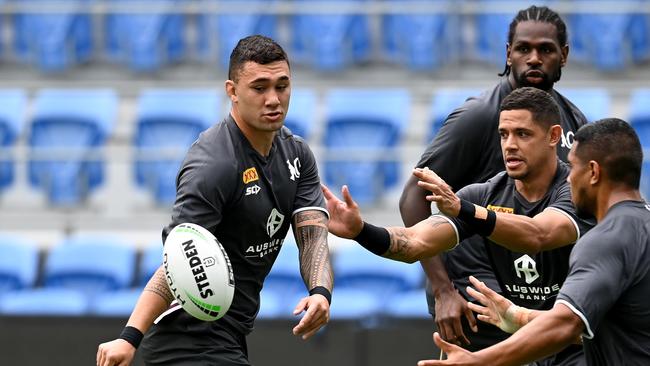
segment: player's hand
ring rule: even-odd
[[[321,185],[324,196],[327,202],[327,208],[330,215],[328,226],[328,231],[337,236],[344,238],[352,239],[360,233],[363,227],[363,223],[360,211],[358,206],[352,197],[347,186],[344,185],[341,190],[344,201],[342,201],[333,194],[325,185]]]
[[[481,360],[474,354],[460,347],[444,341],[436,331],[433,335],[433,339],[435,343],[447,356],[447,360],[423,360],[418,362],[417,366],[455,365],[461,365],[468,366],[473,365],[482,366],[490,364],[484,361],[486,360]]]
[[[453,286],[450,286],[448,290],[440,291],[436,294],[435,301],[435,322],[442,338],[447,341],[456,344],[470,344],[469,340],[464,333],[461,322],[461,317],[465,316],[470,326],[474,332],[478,331],[475,317],[471,310],[468,306],[468,302],[463,298]]]
[[[302,337],[303,341],[314,335],[319,329],[328,323],[330,315],[330,306],[326,298],[323,295],[315,294],[301,299],[293,311],[294,316],[306,312],[300,321],[293,329],[293,334]]]
[[[439,211],[448,216],[455,217],[459,214],[461,205],[460,200],[456,195],[448,184],[433,171],[425,167],[426,168],[418,168],[414,169],[413,173],[419,180],[417,184],[420,187],[431,192],[433,194],[425,196],[428,201],[436,202],[437,207]]]
[[[494,291],[482,282],[470,275],[469,280],[475,288],[467,287],[468,294],[479,301],[483,306],[469,302],[470,309],[478,313],[478,319],[496,326],[508,333],[513,333],[518,330],[521,326],[525,325],[524,316],[527,318],[527,309],[522,308],[515,305],[509,300]]]
[[[116,340],[100,344],[98,350],[96,357],[96,362],[97,366],[127,366],[131,364],[136,350],[130,343],[123,339],[114,339]]]

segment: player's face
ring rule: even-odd
[[[500,112],[499,127],[499,132],[502,152],[507,173],[511,178],[521,180],[531,179],[539,173],[541,167],[547,167],[548,159],[556,157],[553,149],[553,145],[549,144],[550,138],[550,130],[545,130],[538,124],[533,121],[532,113],[527,110],[510,110]]]
[[[548,22],[524,21],[518,24],[511,43],[507,48],[507,62],[511,67],[511,72],[517,87],[535,87],[549,91],[555,82],[559,80],[560,70],[566,63],[568,52],[568,46],[563,47],[559,44],[556,26]]]
[[[590,193],[590,186],[589,182],[591,175],[591,170],[588,163],[581,160],[575,153],[575,151],[579,143],[575,140],[568,155],[568,161],[571,166],[570,174],[567,178],[567,180],[570,185],[572,200],[578,214],[582,215],[586,214],[591,216],[595,211],[595,200]]]
[[[278,61],[264,65],[253,62],[246,62],[240,71],[236,82],[230,80],[226,82],[226,89],[231,100],[234,117],[244,125],[239,127],[248,130],[247,132],[273,132],[279,130],[283,125],[288,109],[291,88],[289,67],[287,61]]]

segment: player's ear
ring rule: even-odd
[[[226,93],[231,101],[233,103],[237,101],[235,82],[231,80],[226,80],[225,85],[225,89]]]
[[[549,130],[549,142],[551,146],[555,146],[556,145],[561,141],[562,135],[562,127],[558,124],[554,125],[552,125]]]
[[[506,63],[509,67],[510,66],[512,65],[511,56],[510,58],[511,52],[511,45],[508,43],[506,43]]]
[[[561,55],[560,66],[563,67],[566,65],[568,59],[569,49],[569,45],[567,44],[561,48]]]
[[[599,183],[600,181],[601,172],[601,168],[598,162],[592,160],[589,162],[590,174],[590,183],[591,185],[595,185]]]

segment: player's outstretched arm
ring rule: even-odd
[[[96,360],[97,366],[128,366],[132,361],[138,344],[142,336],[149,328],[153,324],[154,320],[168,308],[174,297],[166,282],[164,269],[161,265],[154,274],[147,284],[136,304],[136,305],[128,321],[125,330],[119,338],[99,345]]]
[[[451,189],[440,177],[428,168],[414,170],[413,174],[420,179],[418,185],[432,193],[426,197],[428,201],[436,202],[438,209],[447,216],[457,217],[465,222],[478,234],[489,237],[490,240],[513,251],[531,253],[549,250],[574,243],[578,238],[578,229],[572,218],[566,213],[558,209],[548,208],[534,217],[499,212],[489,211],[484,207],[462,200]]]
[[[300,336],[304,339],[308,339],[329,322],[329,307],[333,285],[333,275],[329,255],[329,250],[327,242],[328,226],[328,217],[322,210],[309,210],[296,213],[293,220],[294,233],[299,249],[300,270],[305,284],[309,290],[310,296],[301,299],[294,310],[294,316],[306,311],[298,325],[293,328],[293,334]]]
[[[327,187],[323,186],[323,192],[327,202],[327,208],[330,213],[329,232],[344,238],[353,239],[370,251],[381,256],[403,262],[411,263],[424,258],[434,256],[443,251],[452,248],[458,243],[458,238],[455,230],[447,219],[439,216],[433,216],[409,228],[399,227],[382,228],[367,223],[362,220],[359,208],[350,193],[347,186],[342,186],[342,194],[344,202],[337,198]]]

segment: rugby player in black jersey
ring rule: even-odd
[[[434,333],[434,341],[449,355],[446,361],[422,361],[417,365],[519,365],[555,352],[574,342],[581,334],[584,345],[586,364],[592,366],[628,365],[641,366],[650,364],[650,304],[647,297],[650,292],[650,204],[644,202],[639,191],[643,152],[640,142],[633,128],[623,120],[613,118],[601,120],[581,128],[576,134],[569,158],[572,168],[568,178],[576,209],[596,216],[598,224],[575,244],[570,260],[570,269],[553,308],[548,311],[536,311],[516,306],[490,289],[477,279],[471,279],[476,290],[467,289],[486,306],[469,305],[480,314],[479,318],[516,334],[502,342],[473,354],[443,341]]]
[[[193,318],[176,303],[166,283],[163,270],[159,269],[146,286],[119,339],[99,345],[97,356],[97,366],[128,365],[132,361],[136,348],[146,333],[141,349],[144,362],[149,365],[249,365],[245,336],[251,332],[259,306],[259,297],[263,282],[278,254],[291,224],[299,249],[300,267],[309,295],[301,299],[293,311],[295,315],[306,312],[292,331],[304,339],[309,338],[328,322],[333,279],[327,243],[327,225],[328,219],[314,156],[303,139],[292,134],[283,124],[289,103],[291,87],[291,73],[286,53],[274,40],[262,36],[251,36],[240,40],[230,56],[229,78],[224,85],[232,106],[229,116],[202,133],[189,150],[177,176],[177,194],[170,223],[163,231],[163,241],[172,228],[183,222],[199,224],[214,234],[224,247],[232,264],[235,280],[235,294],[228,312],[217,321],[207,322]]]
[[[500,103],[512,90],[521,87],[535,87],[549,92],[559,106],[562,131],[561,141],[557,144],[557,155],[565,162],[576,130],[587,121],[579,109],[552,87],[560,80],[562,68],[567,64],[569,52],[567,29],[565,23],[557,13],[546,7],[531,6],[518,12],[509,26],[506,50],[506,66],[501,79],[494,88],[487,90],[478,96],[470,98],[448,116],[436,137],[425,150],[416,167],[421,168],[428,167],[441,177],[456,191],[470,184],[484,182],[504,169],[497,131]],[[495,290],[501,292],[487,254],[481,245],[472,245],[471,238],[459,245],[455,251],[426,259],[421,262],[428,279],[427,296],[429,311],[434,317],[438,330],[443,338],[472,350],[484,348],[505,338],[509,335],[490,325],[484,324],[475,332],[470,330],[475,324],[474,317],[466,305],[469,298],[464,291],[468,283],[467,277],[473,274]],[[405,185],[400,201],[400,212],[405,226],[412,226],[431,215],[431,205],[425,199],[427,192],[416,184],[419,178],[412,176]]]
[[[346,202],[338,199],[324,187],[325,196],[331,217],[329,228],[333,234],[355,240],[375,254],[400,261],[411,262],[453,249],[462,240],[476,235],[479,239],[472,242],[483,247],[488,255],[491,267],[506,297],[516,304],[537,309],[550,309],[567,274],[569,257],[573,243],[590,228],[591,224],[578,217],[571,202],[571,193],[566,179],[569,174],[569,167],[558,159],[556,149],[561,140],[562,129],[558,123],[560,118],[557,105],[548,93],[537,88],[526,87],[515,90],[501,102],[498,130],[506,171],[496,175],[486,182],[467,186],[455,194],[444,181],[428,169],[416,169],[414,174],[421,179],[419,185],[430,192],[428,199],[437,203],[440,212],[411,227],[380,228],[363,222],[359,211],[346,186],[342,192]],[[582,358],[581,346],[575,346],[540,362],[540,364],[579,364]]]

